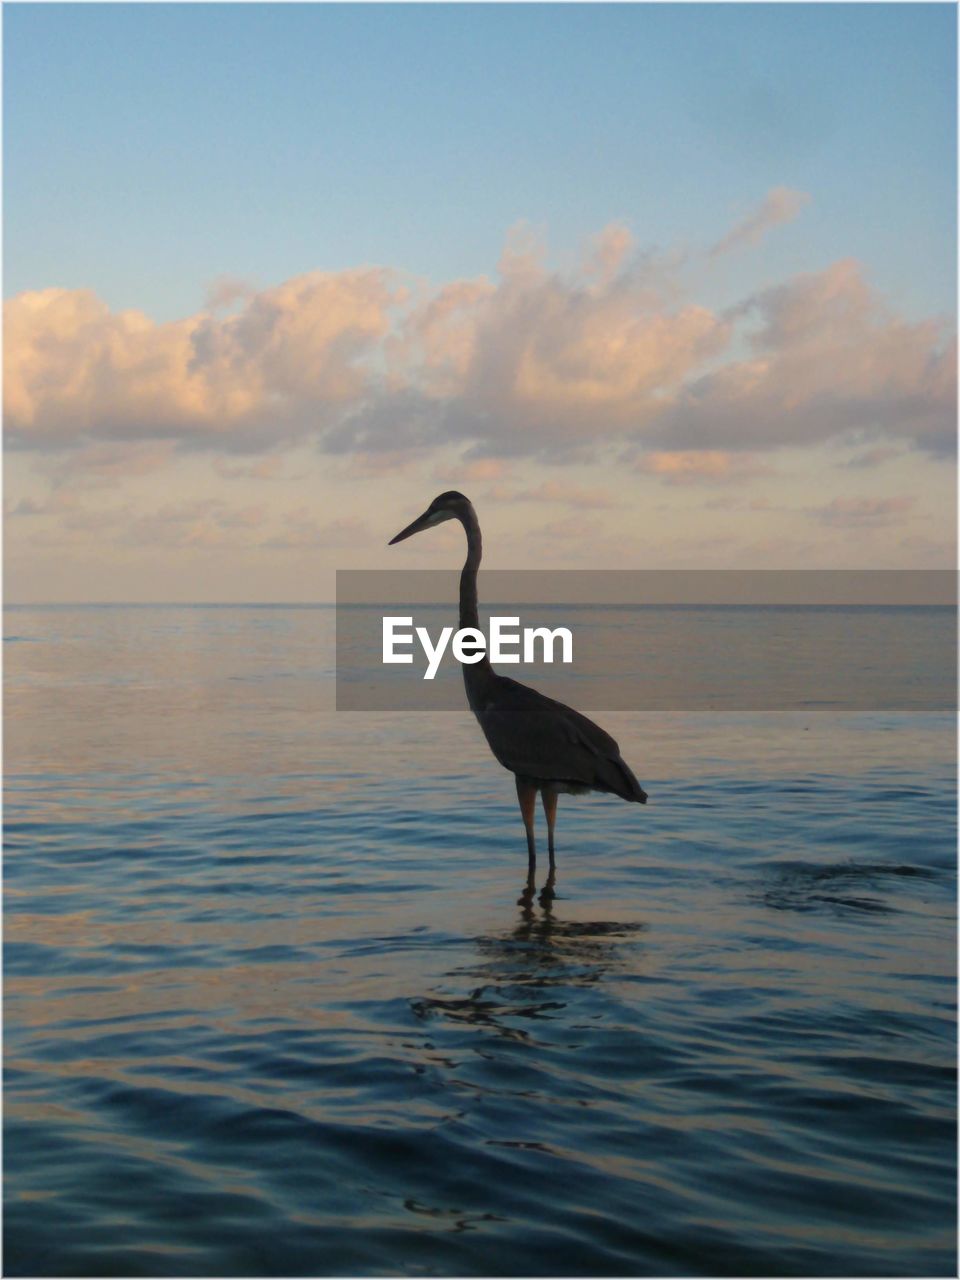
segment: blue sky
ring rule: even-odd
[[[6,562],[9,599],[307,600],[331,596],[334,568],[382,567],[385,540],[445,488],[464,489],[479,507],[493,565],[672,568],[921,568],[953,565],[956,498],[956,6],[929,4],[71,4],[7,4],[4,8]],[[457,563],[457,536],[447,526],[409,552],[412,566]]]
[[[265,285],[309,269],[384,263],[438,280],[489,271],[507,228],[523,218],[543,229],[559,262],[573,256],[583,238],[615,218],[628,222],[643,245],[701,244],[777,184],[802,189],[813,197],[807,214],[753,265],[759,279],[853,254],[869,264],[872,278],[911,315],[953,306],[955,9],[952,5],[100,5],[6,5],[6,286],[8,293],[51,285],[93,288],[114,306],[140,306],[160,320],[199,306],[209,279],[235,273]]]

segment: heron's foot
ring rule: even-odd
[[[550,870],[547,878],[541,890],[539,897],[541,904],[545,904],[552,903],[555,897],[555,886],[556,876],[555,867],[551,864]]]
[[[534,872],[531,870],[518,899],[518,904],[525,907],[529,907],[532,903],[536,888]]]

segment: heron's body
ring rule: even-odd
[[[534,812],[537,792],[541,793],[547,821],[550,868],[555,868],[554,828],[558,793],[608,792],[628,801],[646,803],[646,794],[623,759],[616,741],[604,730],[577,711],[493,670],[486,655],[478,663],[462,664],[467,699],[498,762],[515,775],[519,802],[527,836],[529,871],[532,878],[535,868]],[[467,536],[467,556],[460,579],[460,627],[478,628],[477,576],[482,553],[481,533],[473,506],[461,493],[449,492],[437,497],[425,513],[394,538],[393,543],[450,518],[460,519]]]
[[[479,690],[470,675],[471,667],[463,666],[469,703],[485,734],[492,753],[505,768],[538,788],[560,793],[581,794],[591,790],[611,793],[629,801],[645,802],[646,796],[620,754],[617,742],[596,724],[571,708],[509,678],[490,672],[490,678]]]

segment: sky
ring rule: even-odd
[[[481,515],[487,565],[503,568],[944,568],[954,563],[956,368],[956,9],[950,4],[266,5],[7,4],[4,9],[4,243],[5,579],[7,600],[308,601],[330,599],[336,568],[445,567],[460,561],[463,535],[449,524],[388,552],[385,543],[445,488],[466,491]]]

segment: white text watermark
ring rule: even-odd
[[[382,660],[384,664],[413,664],[414,653],[397,651],[413,647],[416,638],[427,661],[423,680],[433,680],[448,646],[454,658],[462,664],[476,664],[486,656],[493,662],[501,664],[542,662],[551,664],[556,660],[554,654],[556,643],[560,645],[560,663],[573,663],[573,638],[569,628],[524,627],[521,632],[519,617],[491,617],[489,623],[489,642],[481,629],[466,627],[456,631],[450,626],[442,627],[435,643],[426,627],[418,626],[412,630],[413,618],[384,616],[382,620]]]

